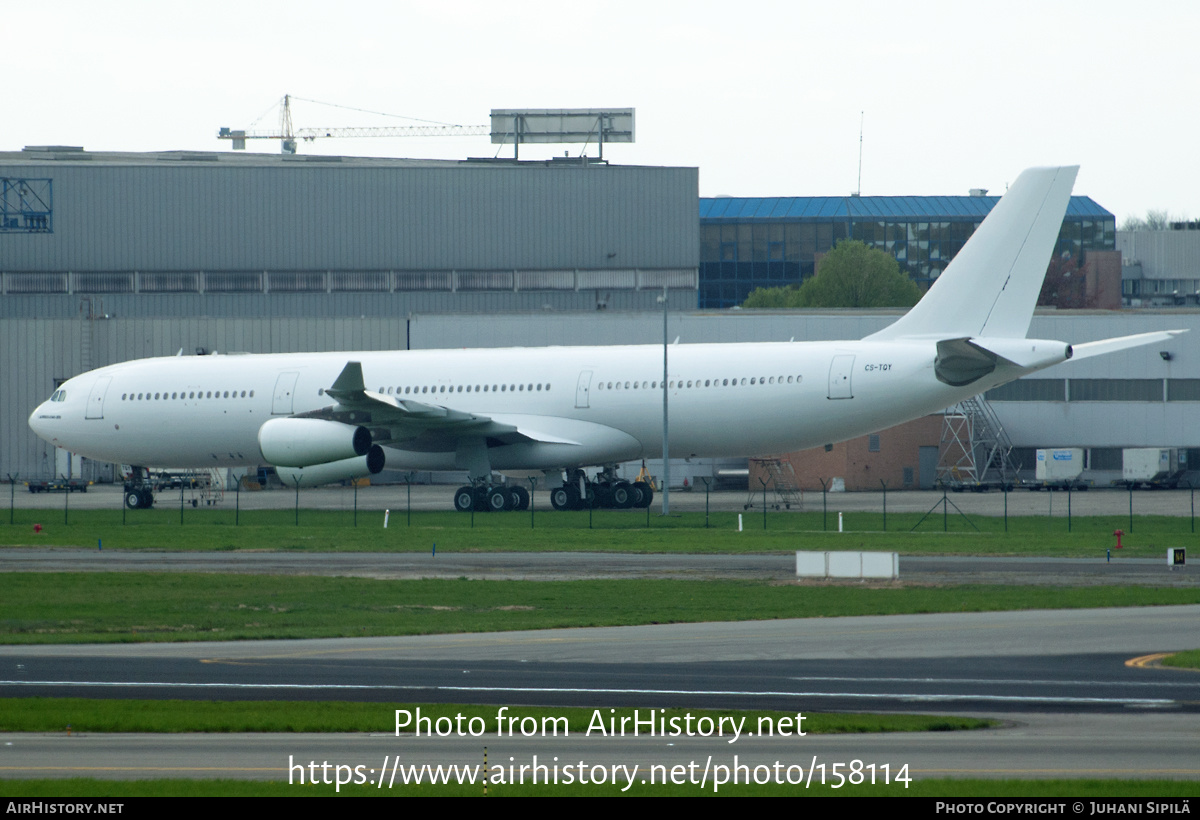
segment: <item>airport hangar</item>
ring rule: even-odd
[[[58,473],[111,481],[115,469],[57,453],[28,430],[27,414],[64,379],[113,362],[185,352],[264,352],[597,344],[662,343],[663,289],[667,289],[668,336],[684,343],[858,338],[891,322],[897,311],[775,311],[703,310],[706,276],[751,282],[760,272],[774,285],[795,281],[841,236],[857,237],[898,254],[912,274],[935,275],[998,197],[870,197],[773,200],[699,199],[696,168],[620,166],[581,157],[546,161],[484,160],[444,161],[190,152],[120,154],[46,145],[0,155],[0,345],[7,361],[0,382],[0,476],[45,477]],[[1200,358],[1187,354],[1200,339],[1200,312],[1140,311],[1044,311],[1035,317],[1030,335],[1079,342],[1153,329],[1186,328],[1195,332],[1169,344],[1054,368],[989,396],[1017,447],[1081,446],[1102,471],[1128,446],[1195,447],[1195,412],[1200,406]],[[1102,284],[1112,271],[1113,217],[1086,197],[1074,197],[1059,246],[1106,261],[1095,275]],[[883,459],[875,474],[896,488],[928,483],[911,438],[884,433],[862,448],[866,459]],[[712,475],[712,462],[672,462],[674,480]],[[805,221],[788,208],[818,206]]]

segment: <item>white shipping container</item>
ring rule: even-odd
[[[1130,482],[1146,482],[1160,480],[1168,477],[1178,469],[1176,451],[1169,448],[1128,448],[1123,451],[1123,480]]]
[[[1036,454],[1035,478],[1039,481],[1070,481],[1079,477],[1084,469],[1084,454],[1082,448],[1057,448],[1053,449],[1037,449]]]

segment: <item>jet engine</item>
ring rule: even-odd
[[[366,428],[328,420],[297,418],[280,418],[266,421],[259,430],[258,441],[264,460],[277,467],[303,468],[362,457],[370,457],[372,448],[371,435]],[[383,454],[380,450],[379,461],[382,470]]]
[[[332,462],[312,465],[304,468],[277,466],[276,472],[285,487],[312,487],[377,474],[383,469],[386,459],[383,449],[378,445],[372,445],[366,455]]]

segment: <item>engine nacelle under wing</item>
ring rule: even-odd
[[[386,460],[385,453],[379,445],[372,445],[367,455],[328,463],[312,465],[304,468],[277,466],[276,472],[285,487],[314,487],[345,480],[365,477],[379,473],[384,467]]]
[[[326,420],[289,417],[269,420],[263,424],[258,433],[258,443],[265,461],[277,467],[302,468],[360,457],[368,456],[372,446],[371,436],[367,428]]]

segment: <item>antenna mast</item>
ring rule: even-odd
[[[860,110],[860,146],[858,170],[858,178],[855,196],[861,196],[861,182],[862,162],[863,140],[863,128],[864,112]]]

